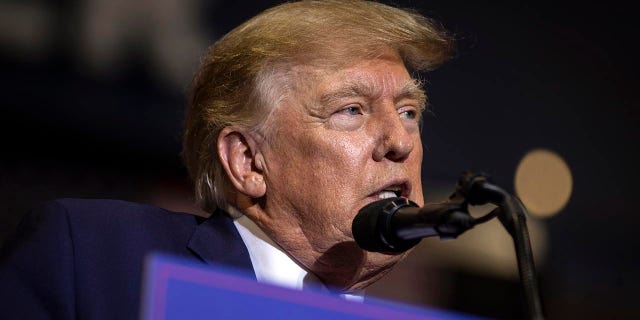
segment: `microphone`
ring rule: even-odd
[[[379,200],[371,203],[361,209],[352,222],[352,231],[354,239],[361,248],[368,251],[387,253],[399,253],[407,251],[419,243],[424,238],[438,235],[442,239],[452,239],[478,224],[486,222],[497,216],[514,241],[521,283],[524,288],[526,307],[531,319],[543,319],[542,309],[533,259],[526,222],[526,209],[518,199],[492,183],[484,174],[476,174],[465,170],[458,181],[455,192],[444,203],[428,204],[421,208],[414,202],[402,197]],[[489,203],[498,206],[493,211],[479,218],[472,217],[468,212],[468,205],[479,205]]]
[[[353,220],[352,227],[353,236],[358,245],[367,251],[393,253],[400,253],[408,250],[416,245],[424,238],[438,235],[442,239],[453,239],[476,224],[475,220],[467,211],[466,204],[452,201],[428,204],[421,208],[415,203],[405,198],[399,197],[376,201],[362,208]]]

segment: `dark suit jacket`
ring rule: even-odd
[[[28,214],[21,224],[15,238],[11,239],[3,249],[0,262],[0,319],[138,319],[144,258],[150,251],[162,252],[198,260],[208,264],[222,264],[254,273],[248,252],[231,219],[219,211],[206,220],[189,214],[176,213],[146,205],[114,200],[91,200],[64,199],[51,202]]]

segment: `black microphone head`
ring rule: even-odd
[[[379,200],[371,203],[361,209],[352,222],[352,233],[357,244],[364,250],[375,252],[384,252],[388,253],[393,252],[397,253],[406,251],[420,242],[420,239],[412,240],[408,241],[399,239],[389,232],[389,228],[393,215],[398,209],[408,206],[418,207],[417,204],[405,198],[398,197]]]

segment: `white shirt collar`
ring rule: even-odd
[[[236,209],[229,206],[228,211],[234,219],[234,223],[244,243],[248,250],[255,274],[258,281],[261,282],[299,290],[312,290],[328,292],[330,291],[316,276],[299,265],[290,257],[251,220]],[[344,299],[352,301],[363,301],[364,297],[364,292],[348,293],[340,294]]]

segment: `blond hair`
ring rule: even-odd
[[[229,126],[238,126],[254,130],[262,124],[271,110],[277,105],[283,93],[277,89],[283,83],[274,79],[278,66],[311,65],[340,67],[361,59],[374,57],[389,49],[398,53],[408,68],[413,71],[429,71],[450,57],[454,45],[450,36],[441,26],[429,19],[416,13],[374,2],[353,0],[317,0],[285,3],[267,10],[234,29],[211,46],[203,57],[201,65],[192,83],[190,101],[186,114],[182,155],[190,176],[194,182],[196,202],[204,209],[210,212],[226,204],[226,194],[231,185],[218,158],[217,145],[218,136],[223,128]]]

